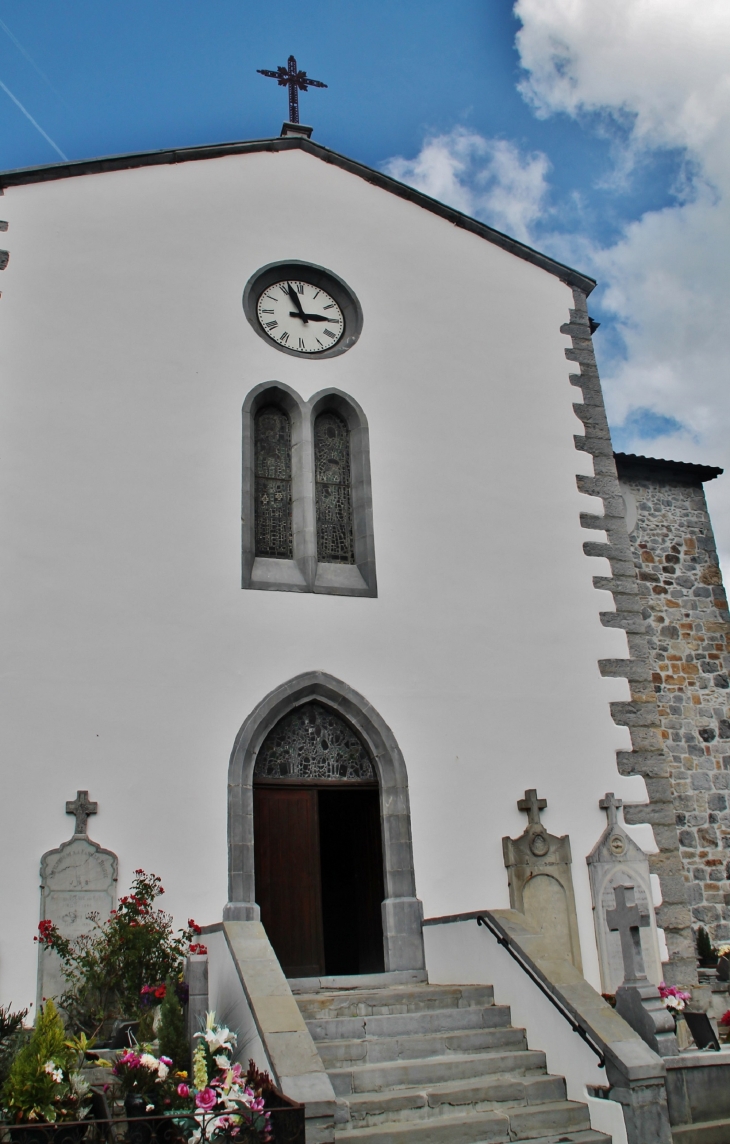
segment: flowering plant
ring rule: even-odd
[[[236,1045],[236,1035],[216,1022],[214,1013],[207,1013],[205,1031],[195,1035],[199,1042],[194,1052],[192,1086],[183,1081],[177,1085],[177,1096],[193,1101],[194,1113],[189,1119],[176,1118],[176,1122],[182,1128],[191,1144],[198,1144],[204,1131],[207,1141],[256,1141],[266,1144],[271,1140],[270,1115],[264,1109],[264,1090],[272,1084],[266,1074],[259,1073],[251,1060],[248,1072],[244,1073],[241,1064],[231,1062]]]
[[[685,1007],[686,1003],[691,1000],[691,993],[682,990],[676,986],[669,986],[662,982],[659,986],[659,992],[665,1006],[667,1008],[675,1013],[681,1012]]]
[[[720,947],[717,952],[718,957],[730,957],[730,944],[725,944]]]
[[[49,1000],[39,1013],[35,1028],[28,1042],[15,1057],[3,1090],[3,1107],[7,1117],[15,1123],[30,1122],[54,1123],[58,1121],[80,1120],[88,1113],[90,1106],[90,1087],[83,1078],[80,1070],[90,1042],[84,1037],[67,1040],[63,1025],[53,1002]]]
[[[171,916],[154,905],[156,899],[164,893],[160,878],[139,868],[135,873],[129,894],[120,898],[118,906],[102,924],[97,914],[89,914],[90,932],[73,941],[63,936],[52,921],[45,919],[40,922],[36,942],[59,955],[67,987],[59,1002],[72,1025],[89,1033],[97,1033],[104,1022],[116,1017],[139,1017],[164,998],[166,980],[178,980],[193,937],[198,935],[201,929],[191,918],[186,927],[175,934]]]
[[[724,1013],[724,1015],[719,1019],[718,1024],[721,1026],[726,1027],[724,1028],[730,1027],[730,1009]]]

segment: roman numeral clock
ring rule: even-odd
[[[362,327],[362,310],[354,293],[344,281],[332,272],[322,267],[299,261],[272,263],[257,271],[249,280],[244,290],[243,306],[246,317],[257,334],[280,351],[299,357],[333,357],[351,348],[359,338]]]

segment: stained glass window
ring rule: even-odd
[[[319,779],[348,780],[374,780],[376,776],[368,751],[352,729],[338,716],[320,704],[313,702],[301,706],[282,718],[268,734],[258,754],[253,775],[258,778]]]
[[[355,562],[354,553],[351,496],[349,432],[347,426],[341,417],[331,411],[317,416],[314,429],[317,536],[317,555],[320,562],[351,564]]]
[[[283,411],[274,406],[266,406],[257,413],[255,421],[255,555],[263,557],[292,558],[291,483],[291,432],[289,418]]]

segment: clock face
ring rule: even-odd
[[[258,298],[256,312],[262,331],[279,346],[292,352],[313,355],[330,351],[342,338],[345,328],[344,317],[339,305],[326,291],[305,281],[288,279],[279,281],[265,289]]]

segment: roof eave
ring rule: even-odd
[[[653,458],[640,455],[615,452],[614,456],[618,470],[626,472],[628,470],[650,472],[656,475],[663,475],[686,480],[694,480],[703,483],[714,479],[723,474],[724,470],[719,467],[687,462],[682,462],[659,458]]]
[[[594,289],[597,281],[503,233],[385,174],[331,150],[309,139],[295,136],[286,136],[267,139],[234,142],[109,156],[0,172],[0,188],[22,185],[147,166],[171,164],[266,151],[303,150],[326,162],[333,164],[383,189],[415,204],[537,266],[587,295]]]

